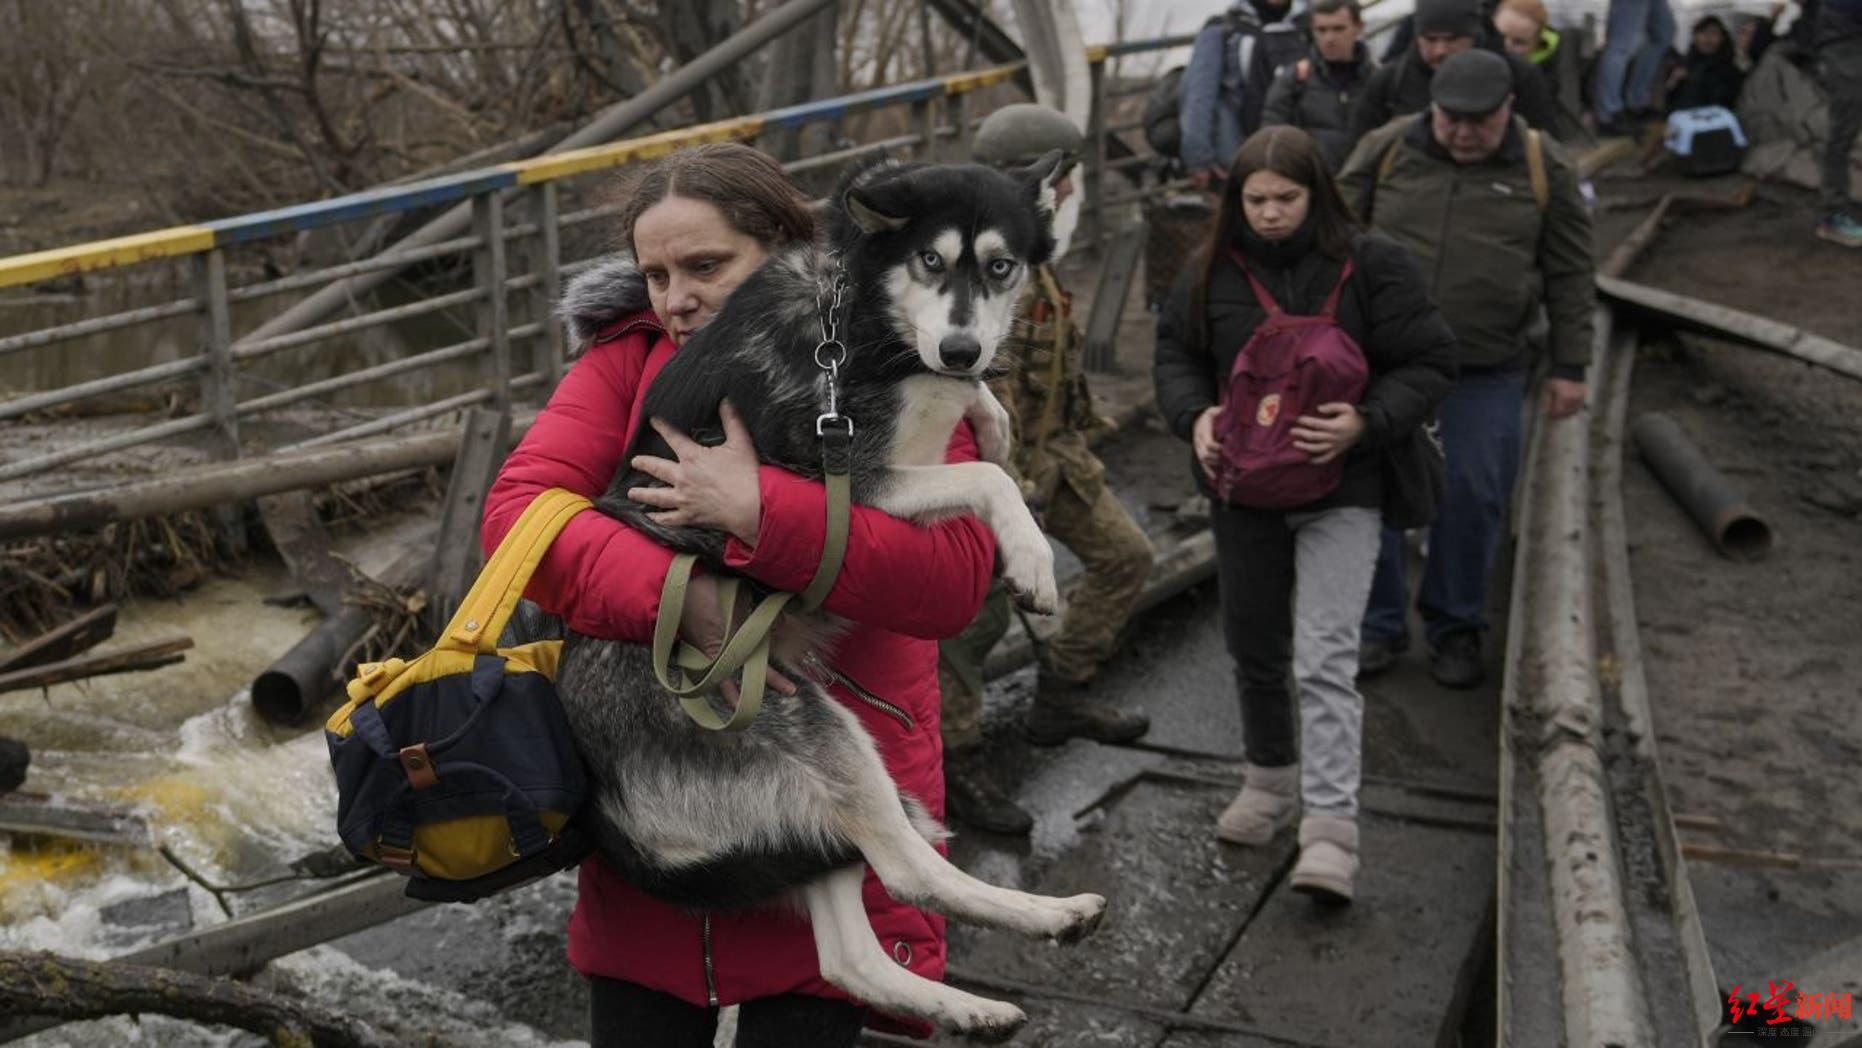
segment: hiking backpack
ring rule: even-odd
[[[1221,448],[1220,462],[1209,479],[1216,493],[1229,503],[1261,509],[1286,509],[1309,503],[1335,490],[1343,476],[1346,455],[1318,465],[1293,445],[1290,431],[1298,418],[1330,402],[1357,404],[1368,385],[1369,367],[1359,345],[1336,321],[1337,307],[1354,267],[1348,259],[1318,315],[1286,314],[1250,270],[1240,251],[1230,250],[1267,315],[1235,359],[1223,390],[1214,429]]]
[[[1179,161],[1181,144],[1180,99],[1181,84],[1186,66],[1176,66],[1166,72],[1152,88],[1145,102],[1142,119],[1145,139],[1158,156],[1173,164]]]

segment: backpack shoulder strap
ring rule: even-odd
[[[1528,128],[1525,137],[1525,148],[1531,190],[1538,210],[1542,213],[1548,210],[1550,199],[1549,180],[1545,164],[1542,134],[1539,130]]]
[[[1338,306],[1347,283],[1354,272],[1354,266],[1351,258],[1347,257],[1343,264],[1340,275],[1337,282],[1325,301],[1322,308],[1322,315],[1328,318],[1335,317]]]
[[[1270,317],[1282,312],[1282,308],[1252,272],[1239,249],[1231,249],[1230,255],[1243,272],[1259,304]]]

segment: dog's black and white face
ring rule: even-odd
[[[999,345],[1013,323],[1016,304],[1033,268],[1048,261],[1054,250],[1052,224],[1061,153],[1055,152],[1023,170],[1004,172],[978,165],[942,165],[884,171],[847,189],[844,200],[848,214],[868,238],[862,250],[863,265],[877,268],[877,286],[886,296],[889,314],[902,341],[915,348],[919,363],[930,372],[959,377],[978,377],[990,367]]]

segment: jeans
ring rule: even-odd
[[[675,996],[620,980],[592,976],[589,980],[591,995],[591,1048],[712,1048],[719,1010],[690,1004]],[[864,1010],[848,1001],[798,995],[784,995],[745,1002],[739,1010],[736,1048],[853,1048],[864,1024]]]
[[[1348,506],[1304,514],[1230,506],[1217,501],[1212,508],[1225,639],[1237,668],[1246,755],[1251,764],[1279,768],[1300,760],[1302,793],[1307,813],[1355,818],[1361,774],[1362,698],[1355,685],[1359,649],[1358,635],[1377,549],[1381,517],[1376,509]],[[1287,686],[1289,667],[1298,689],[1298,743],[1296,747],[1295,708]]]
[[[1446,459],[1447,491],[1430,532],[1428,554],[1418,602],[1430,647],[1439,647],[1442,639],[1453,633],[1484,630],[1488,583],[1518,472],[1527,372],[1521,370],[1465,374],[1436,410]],[[1397,643],[1406,637],[1407,589],[1402,532],[1386,528],[1363,624],[1364,640]]]
[[[1821,80],[1829,103],[1830,123],[1822,164],[1821,203],[1826,213],[1850,209],[1851,156],[1862,122],[1862,38],[1851,38],[1825,45],[1819,57]]]
[[[1595,106],[1600,120],[1613,121],[1628,107],[1653,106],[1655,85],[1663,58],[1675,40],[1676,24],[1668,0],[1611,0],[1608,11],[1605,46],[1597,64],[1595,88]]]

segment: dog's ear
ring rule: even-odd
[[[1027,167],[1017,170],[1013,174],[1029,191],[1040,208],[1051,216],[1055,210],[1058,183],[1069,173],[1070,168],[1065,162],[1065,154],[1059,149],[1049,151]]]
[[[886,194],[874,191],[881,187],[857,186],[848,190],[845,196],[846,209],[860,229],[868,235],[896,231],[906,225],[909,219],[903,216],[908,210],[899,206],[901,202],[892,198],[896,194]]]

